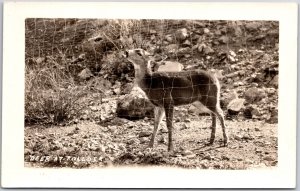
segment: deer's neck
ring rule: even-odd
[[[144,80],[145,77],[149,77],[152,74],[150,64],[148,64],[146,60],[145,62],[147,63],[141,65],[138,65],[134,63],[135,75],[135,79],[137,84],[142,88],[144,88],[145,87]]]

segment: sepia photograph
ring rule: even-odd
[[[293,188],[296,184],[296,100],[297,78],[297,4],[253,4],[244,5],[236,3],[219,5],[207,3],[84,3],[10,3],[5,4],[4,21],[3,98],[2,171],[3,177],[0,182],[6,187],[39,187],[94,188]]]
[[[129,165],[149,166],[153,165],[203,169],[243,169],[277,167],[278,159],[277,128],[278,123],[279,21],[187,20],[155,20],[143,19],[139,20],[63,19],[29,18],[25,20],[25,97],[24,162],[27,167],[62,167],[81,168]]]

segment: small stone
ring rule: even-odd
[[[188,30],[185,28],[181,28],[183,29],[179,29],[175,32],[176,38],[177,39],[182,41],[185,40],[188,36]]]
[[[144,131],[139,133],[139,137],[148,137],[153,133],[148,131]]]
[[[41,139],[45,139],[47,137],[44,135],[39,133],[35,133],[36,136]]]
[[[240,141],[242,140],[242,137],[238,135],[234,135],[234,139]]]
[[[229,37],[225,36],[222,36],[218,39],[220,43],[227,44],[229,41]]]
[[[141,137],[140,140],[141,145],[142,144],[148,142],[148,138],[146,137]]]
[[[207,155],[203,157],[203,160],[213,160],[213,158],[209,155]]]
[[[245,99],[242,99],[238,98],[236,99],[235,99],[231,101],[230,102],[227,106],[228,112],[229,110],[232,111],[234,113],[239,113],[242,108],[244,107],[244,103]]]
[[[158,143],[165,144],[166,142],[166,138],[163,136],[161,136],[158,141]]]
[[[189,125],[185,124],[183,124],[183,125],[180,129],[180,130],[184,130],[189,128]]]
[[[98,107],[94,106],[90,106],[90,109],[93,111],[98,111]]]
[[[83,120],[88,120],[89,119],[88,115],[84,114],[85,115],[82,115],[80,119]]]
[[[191,120],[187,118],[183,121],[186,122],[191,122]]]
[[[119,95],[121,93],[121,89],[120,88],[116,88],[112,91],[117,95]]]
[[[183,151],[182,152],[183,157],[184,156],[193,154],[193,152],[189,150],[185,150]]]
[[[152,34],[156,34],[158,32],[154,31],[156,30],[150,29],[149,33]]]
[[[265,92],[261,89],[255,87],[251,87],[253,88],[248,89],[245,93],[244,95],[247,102],[249,103],[253,103],[253,102],[262,100],[265,96],[266,98],[266,96]]]
[[[227,156],[223,155],[222,158],[222,160],[226,160],[229,161],[231,159]]]
[[[173,42],[173,38],[172,35],[166,35],[165,38],[168,42]]]
[[[24,154],[26,155],[30,155],[31,154],[31,150],[27,148],[24,149]]]
[[[274,158],[270,156],[267,156],[263,158],[263,160],[268,161],[274,161],[275,159]]]
[[[87,68],[83,69],[78,75],[78,77],[82,80],[86,80],[93,76],[92,72]]]
[[[210,32],[210,31],[208,28],[204,28],[203,32],[206,34]]]

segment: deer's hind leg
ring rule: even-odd
[[[213,144],[213,143],[215,139],[216,125],[216,115],[213,113],[211,113],[212,120],[211,133],[210,142],[209,143],[210,145]]]
[[[158,128],[161,121],[164,116],[164,108],[159,107],[155,107],[154,110],[154,117],[155,119],[154,124],[154,128],[152,136],[150,141],[149,146],[150,147],[152,148],[154,144],[155,138],[155,137],[157,133]]]
[[[221,125],[223,134],[223,140],[224,146],[226,146],[228,142],[227,132],[225,123],[224,116],[223,112],[219,105],[218,104],[214,107],[209,107],[209,108],[212,112],[213,127],[212,130],[212,136],[210,141],[212,141],[212,137],[214,140],[215,132],[215,127],[214,127],[216,123],[216,118],[217,116],[220,121]]]
[[[215,138],[216,124],[216,119],[217,117],[220,121],[222,129],[223,134],[223,138],[224,146],[226,146],[228,141],[227,132],[226,133],[226,128],[223,111],[222,110],[220,106],[218,96],[214,95],[207,95],[207,97],[203,97],[201,101],[211,112],[212,116],[212,130],[211,134],[210,143],[211,145],[213,143]],[[214,92],[218,92],[217,90],[215,91],[211,91]]]

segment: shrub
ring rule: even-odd
[[[58,58],[48,57],[45,61],[39,64],[35,63],[34,67],[26,67],[25,83],[25,123],[31,123],[58,124],[70,120],[76,116],[81,108],[79,104],[78,100],[86,94],[85,88],[80,87],[75,85],[73,78],[69,73],[65,63],[58,64],[57,60],[62,58]]]

